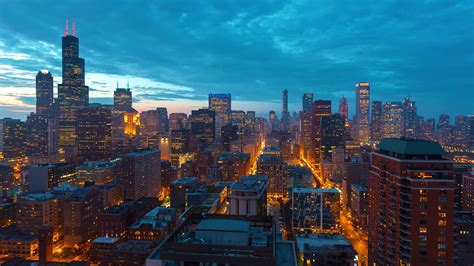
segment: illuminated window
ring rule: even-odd
[[[439,217],[444,218],[446,217],[446,213],[445,212],[441,212],[440,214],[439,212]]]
[[[446,221],[444,220],[439,220],[438,225],[441,226],[446,226]]]
[[[426,233],[427,232],[427,228],[425,227],[420,227],[419,232],[422,233]]]

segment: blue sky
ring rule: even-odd
[[[331,99],[335,110],[341,96],[348,97],[351,115],[354,111],[355,83],[359,81],[370,81],[372,90],[371,98],[384,101],[398,101],[409,95],[415,100],[420,114],[429,117],[436,117],[441,113],[452,114],[474,114],[474,1],[205,1],[4,1],[0,2],[0,116],[23,117],[34,108],[34,76],[39,69],[50,69],[57,83],[61,82],[60,38],[63,32],[66,18],[75,21],[81,47],[81,55],[86,61],[86,82],[91,88],[91,101],[109,103],[117,81],[123,88],[128,80],[134,93],[134,104],[140,111],[166,105],[170,112],[191,110],[206,105],[208,92],[232,92],[234,109],[253,110],[263,114],[271,110],[281,111],[281,91],[288,88],[291,111],[301,109],[301,97],[304,92],[313,92],[316,99]]]

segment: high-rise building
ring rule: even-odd
[[[111,143],[112,136],[111,119],[111,110],[104,108],[100,105],[90,105],[89,108],[80,109],[78,115],[77,139],[78,145],[78,156],[79,162],[90,161],[103,161],[111,159],[112,148]]]
[[[175,129],[177,130],[172,130],[171,135],[171,163],[176,166],[179,166],[180,157],[186,154],[190,151],[190,143],[191,131],[188,129]]]
[[[139,150],[127,154],[123,157],[122,164],[122,182],[125,193],[125,198],[128,199],[136,200],[142,197],[151,197],[156,198],[161,188],[161,172],[160,168],[161,164],[160,153],[159,149],[144,149],[143,150]]]
[[[32,113],[27,117],[26,124],[26,135],[27,133],[26,142],[27,148],[26,153],[29,158],[36,157],[47,157],[52,154],[56,153],[57,147],[57,135],[56,120],[53,115],[41,115]]]
[[[191,132],[198,142],[198,143],[202,144],[206,146],[210,145],[214,141],[215,135],[215,111],[208,109],[201,109],[192,111],[191,128]]]
[[[289,127],[290,114],[288,110],[288,90],[285,89],[282,93],[282,125],[283,129],[287,130]]]
[[[436,127],[435,120],[432,118],[430,118],[425,120],[421,128],[422,132],[422,139],[435,141],[436,139]]]
[[[123,88],[116,88],[113,99],[114,101],[114,108],[115,110],[126,111],[132,108],[132,93],[130,89],[128,87],[127,89]]]
[[[141,129],[142,134],[146,135],[148,137],[152,137],[158,135],[159,131],[159,121],[158,117],[157,112],[156,110],[148,110],[140,113]]]
[[[339,148],[344,148],[345,132],[345,125],[344,117],[339,114],[334,114],[327,116],[321,116],[321,127],[320,144],[320,148],[321,156],[322,160],[331,160],[334,149]]]
[[[168,112],[166,107],[158,107],[156,110],[158,121],[158,132],[161,133],[169,132],[169,123]]]
[[[47,70],[40,70],[36,76],[36,114],[41,115],[51,115],[54,113],[53,104],[53,77],[51,73]]]
[[[343,117],[345,121],[347,121],[349,116],[348,113],[348,103],[346,98],[344,97],[342,97],[339,102],[339,114]]]
[[[287,191],[288,166],[281,156],[277,155],[269,154],[264,154],[259,157],[257,163],[257,174],[264,175],[268,177],[268,193],[280,195],[286,195]]]
[[[371,129],[371,141],[376,142],[374,143],[379,143],[382,138],[383,134],[383,119],[382,106],[382,102],[380,101],[373,101],[372,103],[371,124],[370,123]]]
[[[39,193],[35,194],[26,194],[18,198],[16,205],[16,229],[20,232],[26,234],[37,234],[39,228],[43,226],[50,226],[57,234],[61,229],[62,222],[59,209],[60,203],[58,199],[50,193]]]
[[[220,139],[221,127],[230,123],[231,105],[231,93],[211,93],[208,97],[208,109],[215,111],[215,136]]]
[[[70,35],[66,26],[66,30],[62,39],[62,84],[58,84],[59,118],[59,143],[61,147],[65,148],[67,154],[74,156],[75,150],[70,147],[76,147],[77,133],[77,120],[78,110],[87,107],[89,102],[89,88],[85,84],[85,72],[84,59],[79,57],[79,41],[74,31]]]
[[[228,193],[229,205],[229,214],[232,215],[255,216],[262,216],[266,215],[267,209],[267,195],[268,177],[261,175],[253,175],[249,176],[242,176],[239,181],[231,185],[229,195]]]
[[[402,105],[403,110],[402,115],[403,120],[402,122],[403,129],[402,127],[403,135],[406,138],[415,138],[416,134],[415,130],[416,128],[417,109],[414,101],[412,101],[408,98],[404,98]]]
[[[386,102],[383,106],[383,138],[399,138],[403,136],[403,110],[401,102]]]
[[[5,118],[0,120],[0,158],[4,157],[3,158],[7,160],[16,160],[24,158],[26,154],[26,136],[27,138],[26,129],[26,123],[18,119]]]
[[[269,114],[269,122],[270,130],[274,130],[278,129],[277,121],[277,117],[275,111],[270,111]]]
[[[175,130],[179,130],[187,128],[189,129],[188,124],[188,118],[187,114],[183,113],[171,113],[169,116],[169,127],[170,131]]]
[[[322,131],[321,124],[322,117],[331,115],[331,100],[317,100],[313,103],[312,112],[312,153],[311,157],[313,162],[317,165],[321,164],[322,159],[321,140],[321,135]]]
[[[437,124],[438,134],[438,141],[439,141],[441,145],[446,145],[450,144],[452,135],[452,128],[450,123],[450,119],[449,115],[445,114],[441,114],[439,117],[438,126]]]
[[[312,129],[312,115],[313,93],[305,93],[302,98],[302,108],[303,108],[301,120],[301,139],[303,150],[304,157],[308,159],[311,151],[312,135],[311,133]]]
[[[356,84],[356,117],[355,121],[356,125],[356,136],[359,141],[361,145],[369,144],[369,124],[370,102],[370,82],[360,82]]]
[[[469,145],[470,123],[470,117],[461,115],[455,117],[455,123],[453,131],[453,138],[452,145],[453,145],[462,150],[466,149]]]
[[[239,133],[239,128],[237,125],[229,124],[224,126],[221,129],[221,140],[223,151],[230,152],[230,148],[232,143],[239,140],[239,136],[238,131]]]
[[[369,265],[453,265],[454,256],[453,252],[454,218],[454,195],[455,181],[453,177],[453,162],[442,157],[445,152],[438,143],[430,141],[397,139],[383,139],[379,146],[379,150],[371,154],[372,158],[369,182],[369,261]]]
[[[76,171],[74,166],[69,163],[65,162],[60,162],[58,163],[50,163],[34,165],[30,165],[28,168],[28,182],[29,180],[28,188],[29,192],[34,193],[41,193],[50,191],[54,188],[65,184],[70,183],[75,180],[76,175]]]

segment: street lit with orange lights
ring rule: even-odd
[[[357,229],[352,223],[350,219],[350,212],[340,206],[333,206],[338,209],[333,211],[339,211],[340,215],[339,220],[340,224],[341,232],[351,243],[358,254],[359,258],[359,265],[367,265],[368,253],[368,239],[366,234],[362,231]],[[321,177],[315,166],[311,165],[303,156],[301,159],[304,163],[311,171],[313,175],[313,183],[314,187],[326,188],[330,188],[337,187],[334,183]]]

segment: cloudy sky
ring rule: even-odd
[[[399,101],[408,95],[415,100],[420,114],[429,117],[437,117],[441,112],[453,115],[474,113],[474,1],[333,1],[243,1],[55,1],[44,0],[40,1],[0,1],[0,116],[23,117],[34,108],[34,78],[39,69],[48,69],[54,74],[56,84],[61,82],[61,40],[66,18],[75,21],[80,43],[80,54],[86,61],[86,84],[90,86],[91,102],[112,103],[112,92],[118,82],[122,88],[129,82],[134,94],[134,106],[141,111],[165,105],[172,112],[189,110],[207,105],[207,95],[211,92],[232,92],[234,109],[253,110],[263,114],[271,110],[281,111],[281,91],[288,88],[291,110],[301,109],[301,97],[304,92],[313,92],[316,99],[331,99],[334,111],[341,96],[348,98],[351,114],[354,110],[355,86],[356,81],[371,81],[371,98],[384,101]]]

